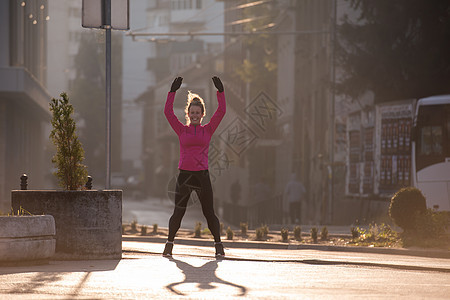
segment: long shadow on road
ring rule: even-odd
[[[183,261],[172,258],[171,257],[170,261],[174,262],[178,268],[181,270],[185,277],[183,281],[172,283],[166,286],[166,288],[176,295],[186,295],[175,288],[175,287],[186,283],[197,283],[199,288],[202,290],[208,290],[216,288],[213,283],[228,285],[234,287],[240,291],[239,296],[243,296],[247,293],[247,289],[243,286],[226,281],[219,278],[216,274],[216,270],[218,267],[219,260],[210,261],[199,267],[193,266]]]

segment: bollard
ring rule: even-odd
[[[21,189],[22,190],[27,190],[27,184],[28,176],[25,174],[24,174],[20,177],[21,181],[21,185],[20,183]]]
[[[86,181],[85,187],[87,190],[91,190],[92,188],[92,184],[93,178],[90,176],[86,177],[88,178],[87,183]]]

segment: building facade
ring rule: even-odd
[[[329,181],[331,166],[331,146],[335,144],[330,141],[330,135],[334,129],[334,122],[332,114],[333,97],[331,87],[333,67],[333,55],[332,32],[334,24],[333,5],[334,1],[328,0],[308,1],[296,1],[296,30],[305,33],[297,35],[295,49],[295,97],[293,126],[294,130],[294,140],[293,159],[298,172],[303,180],[307,191],[307,198],[305,205],[304,216],[308,218],[307,222],[324,224],[331,222],[331,210]]]
[[[38,189],[45,188],[51,171],[50,160],[47,150],[49,146],[48,141],[50,115],[48,105],[50,97],[45,87],[46,81],[46,49],[48,12],[47,1],[0,1],[0,210],[7,213],[11,207],[10,198],[11,190],[20,188],[20,176],[25,172],[29,177],[29,189]]]

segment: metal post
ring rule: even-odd
[[[24,174],[20,177],[21,181],[21,185],[20,183],[21,189],[22,190],[27,190],[27,187],[28,183],[27,185],[28,176],[25,174]]]
[[[331,65],[332,69],[331,73],[332,77],[332,86],[331,109],[331,127],[330,138],[331,142],[330,153],[330,166],[329,191],[330,195],[329,196],[328,214],[329,223],[332,224],[333,220],[334,191],[334,177],[335,173],[334,158],[335,136],[335,99],[336,89],[335,85],[336,63],[336,33],[337,19],[336,21],[337,13],[337,5],[336,0],[332,2],[333,7],[332,8],[333,17],[332,22],[333,22],[331,30],[332,56],[332,60]]]
[[[106,153],[106,174],[105,189],[110,189],[111,175],[111,116],[111,0],[104,0],[105,8],[105,22],[106,46],[106,94],[106,143],[105,147]]]

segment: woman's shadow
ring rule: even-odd
[[[187,283],[197,283],[199,288],[202,290],[207,290],[216,288],[212,283],[222,284],[231,286],[236,288],[240,290],[239,296],[244,296],[248,290],[244,287],[221,279],[217,277],[215,272],[218,266],[218,260],[208,262],[200,267],[196,267],[189,264],[180,260],[175,259],[171,258],[170,260],[176,263],[176,265],[183,273],[185,277],[183,281],[172,283],[166,286],[167,289],[174,293],[178,295],[186,295],[181,292],[175,289],[175,286]],[[198,275],[201,273],[201,276]]]

